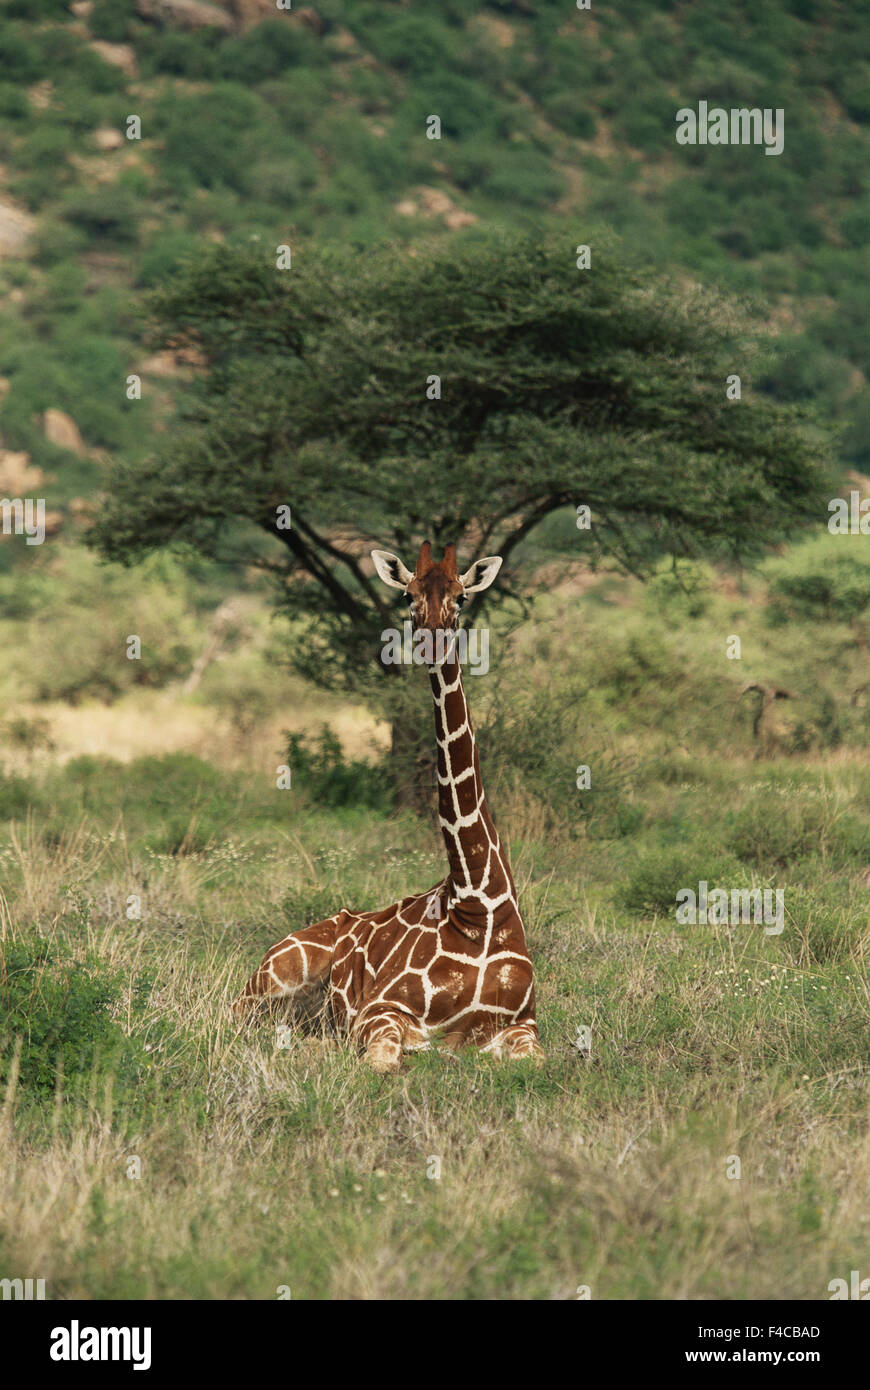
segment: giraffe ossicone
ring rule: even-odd
[[[476,741],[463,687],[460,663],[452,646],[442,660],[429,664],[435,718],[439,820],[448,856],[448,875],[433,887],[372,913],[341,909],[334,916],[291,933],[269,950],[234,1004],[240,1015],[262,999],[291,998],[324,986],[333,1021],[357,1042],[374,1071],[397,1071],[403,1052],[426,1049],[439,1040],[445,1047],[475,1046],[498,1057],[544,1059],[536,1024],[533,974],[511,869],[485,800]],[[465,598],[490,586],[502,565],[500,556],[483,557],[460,576],[453,544],[437,564],[426,541],[412,573],[394,553],[376,550],[371,553],[377,573],[388,586],[404,591],[416,631],[455,630]]]

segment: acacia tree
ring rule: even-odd
[[[827,468],[801,414],[747,390],[755,346],[736,313],[710,293],[675,286],[621,262],[610,246],[598,245],[591,269],[577,269],[572,246],[553,242],[473,240],[434,250],[391,250],[296,257],[292,270],[280,270],[259,251],[212,247],[154,299],[154,343],[194,350],[201,369],[182,400],[174,427],[147,462],[114,465],[92,539],[106,557],[129,565],[154,548],[179,543],[218,559],[243,552],[275,573],[280,601],[309,624],[293,655],[299,669],[326,686],[385,692],[404,683],[387,680],[378,659],[380,630],[397,620],[390,594],[373,578],[367,552],[374,545],[394,550],[412,566],[420,540],[457,543],[461,560],[498,552],[507,562],[489,600],[497,602],[524,580],[514,553],[545,517],[563,507],[590,506],[593,527],[577,537],[592,561],[605,555],[640,576],[663,554],[747,557],[824,512]],[[726,399],[726,377],[742,375],[742,400]],[[402,720],[395,720],[394,745],[401,755]],[[264,549],[254,528],[274,539]]]

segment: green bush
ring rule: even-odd
[[[561,176],[541,154],[531,149],[512,146],[497,162],[493,171],[484,181],[481,192],[496,201],[532,207],[541,207],[558,199],[564,190],[564,183]]]
[[[662,913],[673,915],[677,909],[677,894],[680,889],[690,888],[697,892],[699,882],[705,881],[710,889],[717,887],[737,888],[746,886],[746,875],[740,864],[728,854],[714,849],[691,851],[685,848],[665,848],[642,854],[626,882],[617,890],[616,898],[620,905],[629,911],[644,916]]]
[[[30,809],[38,807],[42,799],[40,794],[27,779],[16,776],[7,776],[0,774],[0,821],[24,819]]]
[[[870,62],[858,62],[848,73],[842,83],[840,93],[847,111],[854,120],[864,123],[870,121]]]
[[[139,287],[151,288],[164,284],[176,272],[183,261],[196,255],[200,246],[199,239],[186,232],[163,232],[147,248],[141,255],[135,281]]]
[[[47,18],[67,19],[70,12],[69,8],[70,0],[5,0],[4,11],[11,18],[19,18],[31,22],[37,18]]]
[[[332,807],[359,806],[385,812],[390,809],[392,798],[392,783],[389,769],[385,763],[372,764],[356,759],[346,759],[339,740],[332,731],[325,727],[306,747],[302,734],[291,734],[288,738],[286,758],[291,770],[294,788],[304,791],[316,805]]]
[[[67,946],[42,940],[0,942],[0,1082],[10,1075],[16,1039],[21,1038],[19,1088],[34,1095],[51,1093],[62,1075],[64,1092],[85,1095],[95,1071],[114,1075],[121,1090],[132,1091],[145,1077],[151,1064],[143,1042],[125,1033],[122,1000],[125,990],[123,976],[106,968],[91,952],[77,959]],[[149,982],[140,976],[131,987],[131,1012],[139,1014],[151,988]]]
[[[16,162],[19,166],[29,169],[48,169],[54,172],[56,180],[62,179],[65,171],[63,167],[66,163],[67,156],[78,148],[75,135],[66,126],[52,122],[41,122],[25,136],[17,153]]]
[[[679,561],[661,565],[647,587],[646,598],[653,609],[676,621],[700,618],[709,610],[712,591],[712,576],[706,567],[696,562]]]
[[[53,27],[38,30],[33,40],[39,49],[40,78],[51,78],[57,85],[57,95],[62,100],[66,119],[72,122],[81,121],[81,113],[76,111],[76,104],[69,97],[89,98],[124,91],[128,80],[118,67],[106,61],[90,48],[85,40],[70,30]]]
[[[249,195],[280,208],[285,212],[301,202],[318,181],[318,168],[316,159],[304,149],[289,155],[273,155],[255,164],[250,171],[248,179]]]
[[[753,866],[786,868],[806,858],[817,855],[830,860],[834,865],[863,864],[870,856],[870,823],[850,814],[836,813],[822,797],[810,800],[796,798],[788,788],[784,787],[759,796],[734,816],[727,842],[730,849],[745,863]]]
[[[582,97],[576,92],[569,91],[554,94],[544,104],[545,113],[550,121],[560,130],[567,134],[584,140],[594,138],[597,126],[595,116],[584,103]]]
[[[37,81],[44,75],[41,62],[39,48],[10,26],[4,24],[0,30],[0,68],[5,82],[28,85]]]
[[[827,622],[850,622],[865,612],[870,604],[870,562],[865,563],[860,554],[848,551],[832,552],[829,544],[822,544],[815,553],[787,557],[780,565],[770,567],[771,615],[775,623],[780,613]]]
[[[136,18],[136,10],[133,0],[97,0],[88,18],[88,26],[92,35],[98,39],[111,42],[123,42],[129,38]]]
[[[147,836],[144,842],[146,849],[155,855],[179,858],[203,854],[216,847],[225,836],[230,823],[229,816],[219,808],[215,814],[174,808],[165,814],[160,828]]]
[[[30,118],[30,106],[26,93],[19,87],[7,81],[1,81],[0,86],[0,117],[8,121],[15,121]]]
[[[276,18],[265,21],[240,37],[228,39],[221,44],[217,56],[217,74],[230,81],[253,85],[265,80],[281,77],[287,71],[298,67],[310,69],[326,65],[328,60],[319,42],[304,27],[286,22],[286,18]]]
[[[174,187],[186,190],[197,186],[209,189],[223,185],[237,192],[246,191],[249,167],[261,153],[261,143],[258,137],[259,123],[263,113],[256,100],[238,83],[221,83],[198,95],[172,94],[161,103],[157,126],[165,147],[160,172]]]
[[[301,69],[294,73],[292,82],[266,81],[258,90],[259,97],[267,106],[282,129],[295,136],[301,136],[310,139],[311,131],[329,103],[329,85],[320,69],[313,70]],[[361,78],[365,78],[365,84],[370,87],[369,78],[377,87],[384,80],[380,74],[373,73],[367,69],[358,69]],[[295,153],[303,142],[296,142],[294,149]]]
[[[64,199],[60,211],[65,220],[92,239],[98,239],[123,246],[134,243],[138,238],[142,209],[137,199],[128,191],[110,187],[76,190]]]
[[[109,760],[87,757],[72,760],[67,767],[68,776],[81,785],[86,810],[107,809],[113,803],[138,808],[145,819],[162,817],[180,807],[188,817],[195,810],[217,811],[225,801],[227,776],[211,765],[191,754],[177,753],[137,758],[121,769]],[[233,814],[230,806],[225,814]]]
[[[145,34],[138,38],[136,48],[144,69],[151,74],[163,74],[198,80],[211,80],[217,71],[217,44],[222,36],[219,30],[204,29],[193,33],[164,30]]]
[[[798,885],[786,887],[784,899],[787,930],[797,932],[810,959],[819,962],[847,959],[853,955],[860,956],[867,932],[866,900],[863,893],[854,894],[843,882],[813,884],[812,890]]]
[[[351,26],[364,47],[368,49],[384,64],[420,81],[455,70],[461,57],[461,44],[455,33],[443,23],[439,15],[431,13],[403,12],[377,5],[366,4],[360,7],[352,17]]]

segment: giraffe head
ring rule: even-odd
[[[426,629],[433,631],[455,629],[461,610],[468,597],[489,587],[495,578],[502,563],[500,556],[490,556],[477,560],[462,576],[458,572],[455,544],[446,546],[444,557],[439,563],[432,560],[430,542],[424,542],[420,549],[415,571],[411,572],[395,554],[378,550],[371,552],[378,575],[388,586],[402,590],[408,603],[415,631]]]

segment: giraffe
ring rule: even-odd
[[[399,1070],[403,1053],[427,1049],[436,1041],[451,1050],[469,1045],[504,1059],[544,1059],[536,1024],[533,973],[510,865],[485,801],[476,742],[463,688],[454,640],[460,611],[468,596],[487,589],[502,565],[499,555],[479,559],[460,577],[454,545],[447,545],[443,561],[433,562],[430,543],[424,541],[413,573],[392,553],[376,550],[371,553],[378,576],[389,586],[404,591],[416,636],[427,632],[432,643],[441,638],[440,658],[428,662],[435,718],[439,820],[447,853],[448,875],[433,887],[375,912],[340,911],[329,918],[289,934],[269,950],[235,1002],[236,1013],[243,1017],[258,1000],[297,997],[324,985],[333,1022],[356,1042],[373,1070],[384,1073]]]

